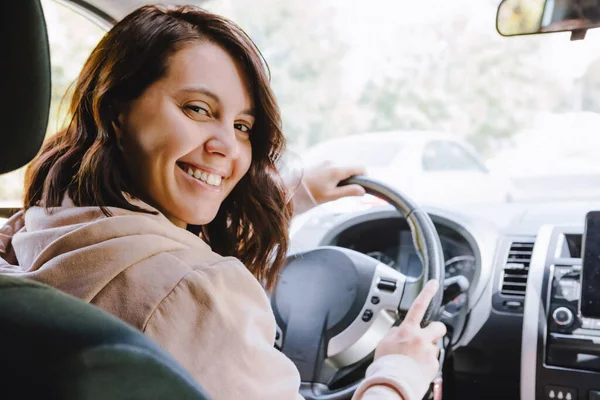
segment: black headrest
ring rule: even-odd
[[[3,2],[0,14],[0,30],[2,37],[0,72],[0,174],[19,168],[28,163],[38,152],[43,141],[48,121],[51,89],[49,48],[45,20],[39,0]]]

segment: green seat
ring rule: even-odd
[[[197,399],[209,399],[192,377],[167,354],[140,332],[98,308],[44,285],[26,280],[0,276],[0,399]],[[0,23],[4,37],[2,49],[3,61],[0,65],[0,115],[2,123],[0,127],[0,174],[23,166],[37,153],[44,135],[48,118],[50,95],[50,65],[48,43],[44,18],[39,0],[8,1],[0,14]]]
[[[162,350],[138,331],[105,312],[80,300],[39,283],[17,278],[0,277],[0,376],[2,380],[2,394],[8,389],[19,399],[183,399],[208,399],[190,375]]]

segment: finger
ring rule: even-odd
[[[425,286],[421,292],[416,298],[408,311],[404,320],[405,321],[412,324],[420,324],[431,301],[437,292],[439,287],[439,283],[435,280],[430,280]]]
[[[364,175],[366,174],[366,170],[364,167],[360,166],[353,166],[349,167],[341,167],[335,168],[334,173],[336,179],[340,181],[356,175]]]
[[[423,329],[423,334],[432,342],[436,342],[446,335],[447,331],[446,325],[439,321],[435,321],[430,323],[427,327]]]
[[[362,186],[358,185],[346,185],[348,186],[343,186],[335,188],[331,193],[331,200],[333,200],[348,196],[362,196],[366,194],[365,190]]]

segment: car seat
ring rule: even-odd
[[[2,382],[0,398],[34,399],[209,399],[190,375],[173,359],[139,331],[98,308],[43,284],[23,279],[0,276],[0,378]],[[0,66],[2,84],[0,95],[0,174],[22,167],[32,159],[38,151],[43,140],[48,119],[50,98],[50,62],[48,41],[43,11],[39,0],[11,1],[4,4],[0,19],[3,35],[3,61]]]

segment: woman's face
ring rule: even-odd
[[[158,209],[177,226],[184,227],[188,224],[205,225],[214,219],[223,201],[249,169],[252,158],[250,132],[254,123],[253,104],[246,88],[244,75],[230,55],[217,45],[199,42],[188,45],[175,53],[170,58],[166,75],[146,89],[140,97],[126,105],[120,111],[116,128],[131,175],[145,200]]]

